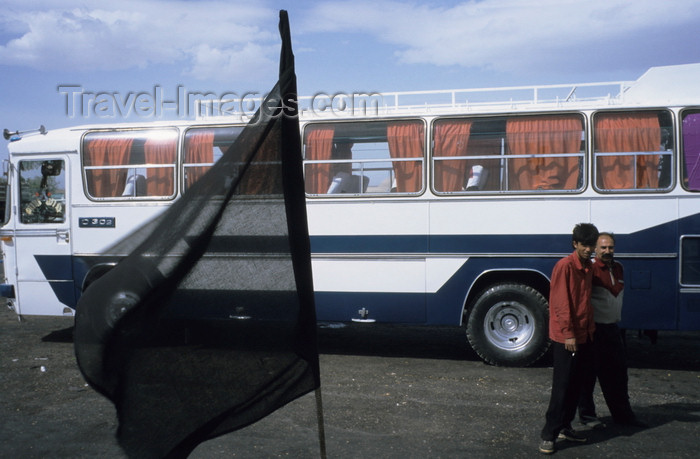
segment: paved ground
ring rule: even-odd
[[[465,347],[462,331],[454,329],[429,329],[398,327],[320,329],[322,392],[328,458],[520,458],[541,457],[536,449],[550,387],[551,369],[547,360],[532,368],[502,368],[485,365]],[[73,353],[71,318],[28,317],[20,324],[11,311],[0,309],[0,458],[124,458],[114,438],[117,421],[112,404],[85,385],[76,365]],[[604,431],[590,433],[587,445],[558,444],[557,458],[696,458],[700,447],[700,333],[660,332],[657,345],[630,331],[628,337],[632,402],[639,417],[650,425],[646,430],[609,425]],[[253,425],[201,445],[193,452],[192,458],[319,458],[319,447],[314,394],[310,393]],[[600,393],[596,393],[600,415],[610,419]]]

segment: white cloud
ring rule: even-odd
[[[661,2],[657,0],[549,0],[534,2],[518,0],[493,0],[454,2],[449,6],[438,6],[436,2],[401,2],[390,0],[356,0],[352,1],[332,1],[317,5],[303,23],[303,29],[308,32],[355,33],[374,35],[382,42],[396,46],[395,57],[399,63],[489,68],[501,71],[513,71],[534,66],[569,66],[573,69],[590,65],[591,60],[624,61],[627,56],[644,54],[648,60],[662,60],[682,46],[693,59],[700,60],[700,53],[692,40],[700,20],[700,4],[695,0],[673,0]]]
[[[44,70],[119,70],[163,64],[182,63],[183,73],[210,79],[228,79],[246,74],[252,69],[256,71],[275,71],[279,41],[276,31],[277,14],[275,10],[245,2],[219,1],[190,2],[180,1],[123,1],[107,6],[101,1],[76,1],[73,7],[69,2],[53,3],[41,2],[34,6],[8,8],[0,23],[0,32],[13,37],[0,44],[0,62],[6,65],[21,65]]]
[[[545,0],[535,1],[513,0],[417,1],[378,0],[333,0],[329,1],[297,2],[289,6],[294,41],[315,73],[320,66],[314,49],[338,53],[339,42],[355,36],[344,48],[353,47],[353,56],[393,52],[393,63],[381,56],[384,68],[394,65],[422,65],[466,69],[487,69],[510,74],[541,73],[556,69],[559,74],[577,74],[593,67],[609,69],[700,61],[695,35],[700,18],[700,3],[695,0]],[[276,73],[279,46],[276,5],[287,1],[210,0],[206,1],[127,0],[107,6],[102,0],[39,0],[28,6],[26,0],[5,0],[0,21],[0,62],[4,65],[26,66],[46,71],[91,70],[113,71],[160,66],[181,67],[182,74],[206,80],[253,80],[256,76]]]
[[[279,44],[263,45],[250,42],[238,47],[212,47],[207,44],[201,44],[192,52],[193,58],[193,65],[184,74],[196,77],[204,74],[210,79],[220,79],[216,75],[224,75],[226,80],[230,75],[245,75],[249,78],[259,75],[274,73],[276,63],[265,57],[279,53]]]

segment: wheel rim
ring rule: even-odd
[[[508,350],[516,350],[525,346],[530,342],[534,335],[535,329],[534,320],[528,308],[522,303],[509,301],[497,302],[492,308],[490,308],[484,319],[484,330],[487,340],[493,345],[501,349]]]

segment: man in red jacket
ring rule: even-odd
[[[553,378],[551,394],[544,427],[541,432],[540,452],[546,454],[554,454],[556,438],[582,442],[587,441],[571,428],[571,422],[575,416],[579,396],[584,375],[592,371],[592,338],[595,328],[593,310],[590,303],[592,287],[592,275],[591,256],[595,248],[599,233],[596,227],[589,223],[581,223],[575,226],[572,236],[573,253],[567,257],[558,261],[553,270],[550,285],[549,308],[549,336],[552,341],[553,357]]]

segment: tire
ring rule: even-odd
[[[105,264],[101,264],[94,267],[90,270],[84,279],[82,284],[81,293],[86,291],[86,290],[91,284],[104,275],[112,269],[113,269],[116,263],[109,263]]]
[[[550,344],[548,337],[548,304],[545,298],[536,290],[524,284],[497,284],[481,292],[470,308],[466,331],[468,341],[476,353],[486,362],[493,365],[519,367],[532,365],[546,353]]]

